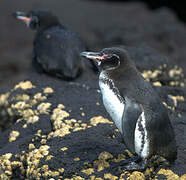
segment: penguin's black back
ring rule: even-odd
[[[81,72],[83,68],[83,63],[80,58],[79,53],[85,50],[85,47],[82,41],[79,36],[75,33],[62,26],[57,26],[51,27],[41,32],[37,33],[34,42],[34,49],[33,51],[35,64],[41,69],[48,73],[59,76],[60,77],[71,77],[73,78]]]
[[[125,97],[129,98],[131,102],[139,104],[142,107],[141,112],[144,111],[145,113],[146,124],[146,128],[148,132],[148,137],[150,140],[150,155],[157,154],[162,155],[170,161],[175,159],[177,154],[175,138],[175,135],[168,115],[168,111],[162,103],[160,98],[152,87],[141,75],[136,68],[133,62],[130,62],[130,58],[128,64],[122,64],[122,58],[121,60],[121,66],[117,69],[114,70],[109,73],[110,78],[113,79],[115,85],[119,90],[120,94],[125,98]],[[129,106],[129,113],[130,111],[134,114],[129,115],[126,120],[129,123],[128,128],[128,133],[131,133],[128,138],[132,138],[130,137],[132,131],[134,135],[134,123],[136,124],[138,118],[139,112],[139,108],[132,110]],[[134,140],[127,139],[128,143],[128,148],[134,153],[134,145],[133,147]],[[132,121],[131,118],[135,118]]]

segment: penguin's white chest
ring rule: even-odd
[[[122,134],[122,117],[124,109],[124,103],[120,101],[122,97],[117,97],[120,96],[119,93],[117,96],[116,94],[117,88],[115,92],[114,92],[113,88],[112,90],[108,84],[101,81],[99,81],[99,85],[102,93],[103,103],[107,111],[115,123],[116,126]]]

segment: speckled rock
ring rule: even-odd
[[[133,156],[126,148],[122,141],[121,135],[104,109],[101,99],[101,95],[98,86],[98,78],[96,74],[91,71],[86,73],[74,82],[67,82],[52,78],[45,75],[39,76],[38,74],[32,73],[29,78],[17,84],[11,89],[0,95],[0,119],[3,120],[0,125],[2,129],[0,136],[0,179],[67,179],[65,180],[73,179],[77,180],[84,179],[98,180],[105,179],[117,180],[118,179],[176,179],[180,178],[184,179],[186,171],[185,163],[186,163],[185,155],[184,130],[186,127],[186,110],[182,107],[186,106],[185,97],[186,99],[185,79],[181,68],[169,63],[154,63],[153,67],[151,66],[152,62],[157,57],[163,58],[150,48],[142,46],[130,49],[130,54],[136,62],[140,57],[143,62],[139,68],[143,76],[152,84],[159,94],[162,99],[162,103],[168,108],[171,120],[176,133],[176,138],[178,146],[178,157],[174,164],[169,167],[165,166],[167,164],[165,160],[161,158],[155,161],[156,157],[144,172],[132,172],[124,171],[119,164],[121,161]],[[141,53],[144,49],[144,56],[140,56],[139,47]]]

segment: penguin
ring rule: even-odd
[[[33,64],[37,71],[41,73],[45,72],[46,73],[67,80],[72,80],[78,77],[82,72],[85,66],[79,54],[86,49],[83,41],[77,33],[73,32],[66,27],[61,24],[56,16],[47,10],[38,9],[34,9],[27,13],[18,11],[12,14],[15,18],[21,20],[31,29],[37,31],[34,39],[33,48]],[[88,65],[90,64],[85,64]]]
[[[128,170],[142,170],[146,169],[149,159],[154,155],[162,156],[172,163],[175,160],[177,155],[177,150],[174,131],[169,118],[167,109],[162,103],[160,98],[150,84],[145,80],[137,69],[134,63],[125,49],[121,47],[112,47],[110,48],[105,48],[99,52],[82,52],[80,56],[93,60],[98,64],[100,72],[99,77],[99,86],[101,90],[103,102],[104,106],[119,130],[126,146],[131,152],[137,155],[139,162],[130,161],[124,168]]]

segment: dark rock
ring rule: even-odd
[[[1,86],[9,87],[27,76],[31,70],[31,59],[33,34],[28,30],[24,29],[21,23],[19,24],[14,21],[14,19],[9,15],[16,10],[21,8],[27,11],[31,7],[41,7],[52,10],[59,17],[61,22],[65,24],[70,28],[77,32],[84,38],[89,50],[99,50],[105,47],[112,46],[116,44],[121,44],[129,46],[136,46],[144,43],[156,49],[161,54],[168,57],[170,61],[177,64],[183,68],[184,72],[186,72],[186,64],[184,60],[186,56],[185,47],[186,47],[185,32],[185,25],[181,23],[170,9],[163,8],[153,11],[149,10],[140,0],[138,3],[124,3],[120,2],[111,4],[104,2],[84,1],[78,1],[70,0],[66,2],[60,1],[53,2],[46,0],[45,2],[34,0],[27,2],[21,0],[18,2],[4,2],[2,5],[2,9],[0,13],[1,26],[0,31],[1,37],[0,60],[0,82]],[[68,15],[72,13],[72,17]]]
[[[133,173],[126,175],[113,167],[118,164],[113,162],[115,157],[121,161],[122,157],[129,158],[130,154],[123,143],[119,133],[115,131],[116,127],[108,121],[104,121],[106,117],[111,120],[103,107],[98,87],[98,77],[91,71],[87,71],[83,76],[72,82],[61,81],[45,75],[40,76],[34,72],[27,79],[28,81],[19,84],[12,89],[8,98],[1,102],[1,106],[0,111],[10,108],[8,115],[14,117],[20,116],[18,121],[14,121],[15,124],[6,128],[1,134],[0,139],[0,159],[2,166],[5,170],[10,166],[15,174],[9,175],[2,171],[3,177],[22,178],[34,179],[41,173],[41,178],[72,178],[72,176],[80,176],[86,179],[93,175],[100,177],[108,176],[108,172],[116,176],[139,176],[148,178],[157,175],[158,179],[171,176],[175,177],[183,175],[186,171],[184,164],[185,162],[184,140],[185,116],[179,105],[185,105],[185,100],[186,96],[185,91],[180,85],[184,78],[181,71],[176,74],[171,75],[171,81],[181,83],[176,86],[167,85],[165,86],[154,86],[158,93],[162,98],[169,110],[170,118],[176,133],[176,137],[178,148],[178,156],[176,162],[168,169],[159,170],[152,167],[146,175],[140,172]],[[139,68],[146,77],[153,84],[158,81],[158,78],[163,76],[170,77],[170,70],[177,71],[170,63],[163,70],[159,68],[161,61],[156,62],[156,58],[165,59],[160,56],[151,48],[144,46],[139,46],[135,48],[127,48],[136,63],[140,58],[143,63],[139,64]],[[103,123],[93,125],[91,118],[94,118],[98,121]],[[92,170],[91,176],[84,173],[88,168],[91,173]],[[157,69],[159,73],[156,76],[152,75]],[[5,153],[11,153],[12,157],[7,161],[9,155]],[[19,165],[14,165],[14,161],[18,161]],[[7,114],[0,113],[2,118]],[[47,87],[53,88],[46,91]],[[155,174],[149,173],[152,170]],[[182,117],[178,117],[179,112]],[[150,71],[147,67],[152,68]],[[65,105],[65,109],[61,104]]]
[[[151,0],[105,0],[103,1],[116,2],[143,2],[147,4],[150,9],[155,9],[163,7],[167,7],[171,9],[176,13],[180,20],[184,21],[185,23],[186,19],[186,15],[184,6],[184,2],[182,2],[180,1],[179,3],[173,0],[155,0],[157,1]]]
[[[172,63],[175,63],[183,67],[185,73],[186,71],[183,60],[185,56],[185,25],[179,22],[175,16],[169,9],[163,8],[157,10],[152,12],[144,8],[139,8],[137,11],[141,12],[136,16],[132,10],[124,15],[123,14],[122,23],[114,24],[107,25],[107,23],[104,28],[99,28],[95,29],[95,37],[98,37],[95,42],[93,42],[89,46],[93,48],[100,49],[111,46],[118,45],[133,46],[137,46],[142,44],[150,46],[154,48],[162,55],[167,56]],[[166,63],[166,57],[165,60]]]

